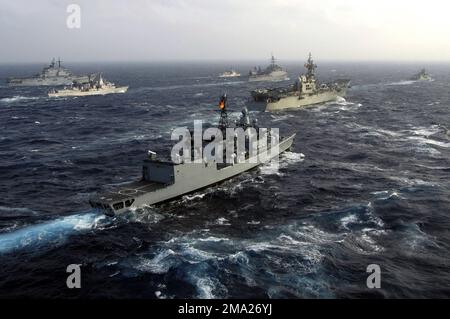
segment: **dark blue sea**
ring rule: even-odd
[[[76,73],[103,71],[104,78],[131,87],[126,94],[73,98],[46,98],[46,88],[8,88],[3,81],[6,76],[30,75],[40,71],[42,65],[0,65],[0,274],[0,297],[89,298],[442,298],[450,295],[450,64],[319,63],[318,76],[322,82],[338,78],[352,78],[352,86],[345,99],[299,110],[271,114],[254,109],[251,113],[264,127],[279,127],[281,132],[298,132],[293,149],[282,156],[279,171],[268,164],[221,184],[157,207],[144,207],[114,218],[106,217],[90,208],[87,200],[96,192],[141,178],[141,162],[149,150],[168,153],[173,143],[169,136],[175,127],[190,126],[198,119],[214,124],[218,119],[217,102],[225,91],[234,117],[249,103],[250,91],[265,83],[249,83],[244,79],[221,79],[216,76],[229,67],[227,63],[142,63],[66,65]],[[81,264],[82,289],[68,289],[66,267],[70,264]],[[369,264],[378,264],[381,270],[381,289],[369,289],[366,284]],[[435,80],[429,82],[416,82],[407,80],[422,67],[426,67]],[[291,80],[277,85],[287,85],[294,81],[303,63],[287,64]],[[233,67],[245,74],[253,65],[248,63],[234,63]]]

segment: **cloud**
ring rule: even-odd
[[[64,56],[66,60],[141,60],[188,59],[265,59],[272,51],[281,59],[302,59],[308,51],[313,51],[319,59],[428,59],[435,60],[450,59],[450,41],[446,41],[450,32],[450,21],[447,17],[450,7],[445,0],[430,0],[425,4],[417,0],[380,0],[376,1],[336,0],[307,1],[303,0],[223,0],[219,1],[203,0],[65,0],[43,0],[36,2],[25,0],[0,0],[0,40],[3,46],[0,61],[42,61],[56,55]],[[68,30],[65,23],[67,17],[66,8],[69,3],[81,4],[82,11],[82,28],[78,30]]]

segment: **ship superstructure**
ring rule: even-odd
[[[62,89],[62,90],[53,89],[48,92],[48,97],[81,96],[103,95],[117,93],[124,93],[128,90],[128,86],[117,86],[113,83],[105,80],[101,74],[97,74],[93,78],[89,77],[89,81],[87,83],[83,83],[73,82],[71,87]]]
[[[251,92],[253,99],[257,102],[261,102],[266,104],[265,109],[268,111],[274,111],[302,107],[310,105],[322,103],[335,100],[339,96],[345,96],[350,80],[344,79],[340,79],[330,83],[319,83],[316,78],[315,71],[317,66],[314,62],[310,52],[307,62],[305,63],[306,73],[299,76],[298,80],[292,85],[282,88],[269,88],[257,89]]]
[[[427,73],[426,69],[423,68],[423,69],[412,77],[411,80],[416,81],[430,81],[432,80],[431,75]]]
[[[51,62],[47,67],[46,65],[41,72],[33,76],[27,77],[14,77],[6,79],[6,83],[11,86],[56,86],[69,85],[75,81],[79,83],[85,83],[89,81],[89,76],[77,76],[71,73],[68,69],[64,68],[61,64],[61,60],[59,58],[56,62],[53,58]]]
[[[295,137],[295,133],[263,145],[259,144],[254,154],[247,147],[240,155],[233,145],[231,161],[220,162],[215,159],[205,157],[199,162],[183,160],[176,162],[159,157],[155,152],[149,151],[149,157],[144,160],[141,180],[127,184],[117,189],[107,191],[97,195],[90,199],[90,203],[93,208],[99,209],[108,215],[119,214],[131,209],[148,205],[152,205],[171,200],[181,196],[218,183],[252,169],[274,158],[291,147]],[[219,104],[221,114],[217,128],[226,136],[227,129],[231,126],[227,111],[226,96],[223,96]],[[256,122],[250,120],[248,111],[244,108],[241,119],[235,125],[245,130],[251,127],[255,128]],[[189,142],[190,149],[189,154],[198,154],[198,149]],[[224,152],[230,151],[225,145],[221,144]],[[213,140],[217,147],[222,141]],[[264,157],[266,161],[259,160]]]
[[[220,78],[227,78],[240,77],[241,75],[240,73],[233,69],[229,69],[231,70],[228,70],[224,72],[219,75]]]
[[[258,81],[281,81],[288,80],[288,75],[287,71],[277,64],[274,55],[272,54],[269,67],[268,65],[264,70],[259,67],[255,67],[249,71],[249,81],[253,82]]]

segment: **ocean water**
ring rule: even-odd
[[[407,64],[319,63],[318,77],[324,81],[341,77],[353,79],[347,96],[337,101],[298,110],[273,114],[253,110],[250,115],[257,117],[261,126],[279,127],[281,132],[298,132],[293,149],[282,156],[280,170],[266,165],[219,185],[157,207],[145,207],[114,218],[106,217],[90,209],[87,199],[97,191],[139,178],[146,151],[168,152],[171,146],[170,133],[174,127],[192,125],[196,118],[213,124],[218,120],[217,102],[226,91],[233,117],[249,102],[249,91],[264,84],[247,82],[243,79],[220,79],[216,76],[230,65],[205,63],[175,64],[87,64],[69,66],[76,73],[102,71],[108,80],[130,86],[127,94],[79,98],[46,98],[46,88],[10,88],[0,82],[0,297],[169,298],[346,298],[350,297],[389,298],[450,297],[450,65],[425,65],[435,80],[431,82],[407,81],[422,65]],[[40,65],[1,65],[0,78],[39,72]],[[66,267],[70,264],[82,264],[82,289],[66,288]],[[381,269],[381,289],[367,289],[368,264],[378,264]],[[287,65],[293,82],[302,63]],[[233,66],[244,73],[253,65],[242,63]]]

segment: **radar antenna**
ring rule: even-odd
[[[309,56],[306,64],[304,65],[307,70],[307,76],[308,78],[313,77],[315,73],[315,68],[316,70],[317,66],[314,62],[312,58],[312,54],[310,53],[309,52]]]
[[[271,61],[270,59],[271,63],[271,65],[273,68],[276,64],[276,60],[273,53],[271,53]]]

